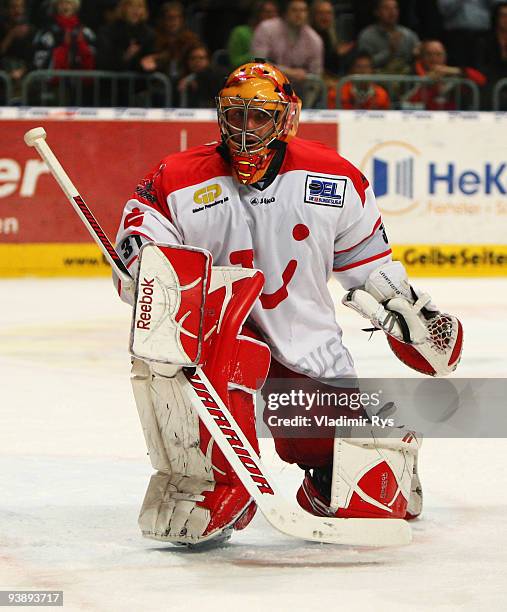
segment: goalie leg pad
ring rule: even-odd
[[[418,456],[416,456],[414,462],[413,474],[411,484],[410,496],[405,517],[408,521],[416,518],[421,514],[423,506],[423,494],[418,467]]]
[[[154,539],[192,545],[219,539],[234,529],[244,528],[254,516],[256,506],[197,415],[175,376],[180,368],[169,363],[135,360],[132,381],[137,405],[152,464],[157,471],[151,478],[138,521],[144,536]],[[240,334],[240,330],[263,286],[262,274],[254,270],[213,268],[204,306],[197,302],[204,318],[203,325],[194,320],[195,337],[202,338],[200,350],[195,352],[205,373],[254,448],[258,450],[254,413],[254,392],[264,381],[269,367],[270,353],[265,344]],[[170,263],[170,291],[161,291],[166,301],[179,292],[182,296],[178,313],[168,304],[172,319],[168,322],[161,311],[160,319],[167,328],[159,337],[162,344],[169,342],[173,336],[184,332],[183,319],[192,308],[192,301],[185,299],[188,291],[180,280],[179,267],[185,260],[179,247],[173,260],[170,247],[163,250]],[[161,345],[151,335],[143,350],[153,350],[157,361],[162,357]],[[147,260],[152,267],[165,262],[158,255]],[[142,257],[139,270],[144,270]],[[156,274],[157,281],[164,278]],[[161,326],[153,328],[159,332]]]
[[[180,536],[198,537],[203,535],[210,521],[210,510],[196,505],[204,499],[204,492],[215,488],[210,456],[201,449],[199,437],[199,421],[174,378],[163,376],[152,370],[148,364],[134,360],[132,383],[137,406],[152,464],[157,472],[150,480],[139,517],[139,525],[144,536],[162,540],[177,541]]]
[[[152,464],[157,471],[150,480],[139,516],[139,525],[144,536],[158,540],[189,544],[204,542],[220,535],[224,530],[244,528],[253,517],[255,509],[248,494],[201,422],[180,387],[176,379],[162,376],[145,364],[139,365],[136,360],[132,382],[139,413]],[[251,441],[255,429],[252,398],[242,391],[236,390],[230,392],[230,410]]]
[[[333,468],[333,479],[331,491],[331,506],[337,516],[352,517],[405,518],[410,492],[415,459],[419,446],[419,440],[412,431],[392,429],[392,438],[385,438],[386,432],[372,432],[371,438],[336,438],[335,443],[335,452]]]
[[[335,442],[333,466],[326,469],[307,471],[304,481],[297,494],[297,500],[302,507],[312,514],[345,518],[413,518],[420,513],[421,507],[412,493],[412,485],[417,481],[420,489],[417,473],[416,462],[420,441],[414,433],[402,428],[393,428],[390,432],[390,437],[386,438],[386,432],[375,431],[373,427],[370,438],[337,438]],[[412,505],[412,514],[409,505],[409,499]]]

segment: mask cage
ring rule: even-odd
[[[228,148],[237,154],[254,154],[266,149],[271,142],[285,135],[284,130],[289,110],[289,103],[276,100],[268,100],[246,99],[239,97],[224,96],[217,98],[217,108],[219,123],[223,139]],[[255,128],[248,129],[248,123],[254,110],[257,118]],[[259,113],[265,114],[265,121],[258,122]],[[239,119],[235,114],[240,111]]]

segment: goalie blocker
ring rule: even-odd
[[[244,324],[263,287],[263,273],[253,269],[212,267],[211,253],[197,248],[149,244],[141,249],[131,337],[131,351],[134,356],[132,382],[137,406],[152,465],[157,472],[151,477],[139,517],[139,524],[144,536],[159,540],[192,545],[228,537],[232,530],[244,528],[252,519],[256,506],[247,490],[197,415],[177,375],[181,369],[196,366],[204,373],[256,452],[258,448],[255,427],[255,392],[264,384],[270,365],[270,350]],[[396,429],[387,441],[378,439],[378,433],[372,430],[365,439],[336,439],[331,479],[330,498],[326,500],[325,516],[372,518],[405,518],[410,494],[410,486],[419,444],[415,436]],[[311,483],[308,474],[298,496],[299,505],[312,514],[323,515],[322,509],[315,505],[316,493],[309,490]],[[263,493],[272,493],[269,483],[258,481]],[[284,459],[300,463],[296,444],[293,448],[294,456]],[[308,449],[308,441],[303,441],[302,452]],[[248,467],[249,458],[245,456],[241,461]]]

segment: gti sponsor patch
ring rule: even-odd
[[[305,185],[305,203],[337,207],[343,207],[345,195],[347,179],[323,176],[311,175],[307,175]]]
[[[211,208],[219,204],[225,203],[229,201],[229,197],[228,196],[218,199],[221,194],[222,196],[222,187],[218,184],[212,184],[196,191],[193,198],[196,204],[202,204],[202,206],[192,209],[193,213],[199,212],[203,210]]]

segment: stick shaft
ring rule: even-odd
[[[128,284],[132,281],[128,270],[123,263],[119,255],[79,193],[55,155],[47,143],[43,138],[38,138],[33,145],[36,149],[41,157],[46,163],[50,171],[78,215],[99,247],[116,274],[124,283]]]

